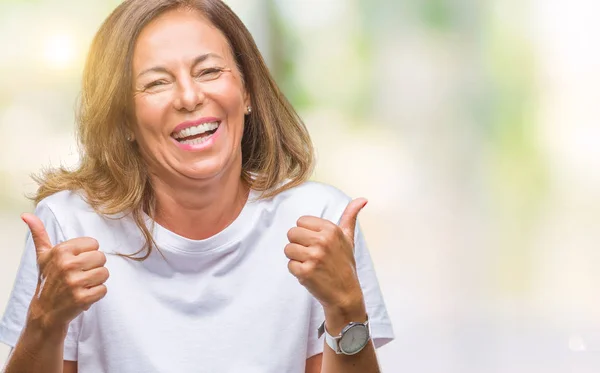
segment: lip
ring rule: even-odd
[[[183,144],[178,141],[172,136],[170,136],[171,141],[180,149],[186,151],[193,151],[193,152],[206,150],[212,147],[216,141],[221,135],[222,129],[224,126],[219,125],[219,126],[213,135],[209,139],[202,143],[193,145],[189,144]],[[188,122],[191,123],[198,123],[191,126],[193,126],[206,122]],[[207,122],[217,121],[213,118]],[[188,128],[186,127],[181,127],[181,129]]]
[[[191,121],[182,122],[177,126],[174,129],[171,133],[171,135],[180,131],[187,128],[197,126],[201,124],[215,122],[220,122],[222,121],[218,118],[214,117],[205,117],[197,120]]]

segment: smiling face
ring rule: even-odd
[[[250,102],[226,37],[202,15],[197,11],[174,9],[162,14],[144,27],[136,42],[133,55],[133,82],[136,125],[134,129],[135,137],[143,157],[152,173],[168,183],[210,179],[228,172],[241,172],[241,143],[246,109]]]

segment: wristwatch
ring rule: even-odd
[[[371,337],[368,315],[365,323],[355,322],[351,322],[346,326],[344,327],[339,335],[335,337],[331,335],[327,332],[324,321],[318,329],[318,339],[325,333],[325,341],[337,354],[352,355],[359,353],[368,343]]]

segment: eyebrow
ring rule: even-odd
[[[207,53],[198,56],[193,59],[192,63],[192,67],[196,66],[197,64],[201,63],[210,58],[224,59],[222,57],[217,54],[213,53]],[[141,77],[141,76],[150,72],[154,72],[169,73],[167,69],[164,67],[160,66],[156,66],[144,70],[137,75],[137,78]]]

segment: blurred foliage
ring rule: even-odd
[[[427,26],[438,31],[448,31],[454,26],[453,9],[454,11],[452,4],[456,4],[457,2],[452,3],[448,0],[421,0],[416,2],[419,9],[419,16]]]
[[[314,104],[309,94],[299,80],[296,71],[300,41],[295,31],[283,17],[276,4],[277,0],[266,0],[266,12],[268,13],[269,27],[269,44],[271,48],[271,54],[265,57],[270,61],[270,70],[279,86],[291,103],[298,109],[304,109]]]
[[[502,292],[526,294],[531,284],[532,268],[534,264],[531,252],[533,235],[548,188],[548,178],[543,160],[536,142],[538,136],[535,117],[537,106],[535,102],[534,59],[532,46],[513,26],[491,15],[487,21],[487,37],[484,41],[485,64],[489,75],[488,88],[489,95],[486,100],[489,106],[487,121],[488,138],[491,154],[489,167],[490,191],[496,202],[494,210],[498,215],[496,220],[497,228],[503,233],[499,243],[499,255],[496,267],[496,277]]]

